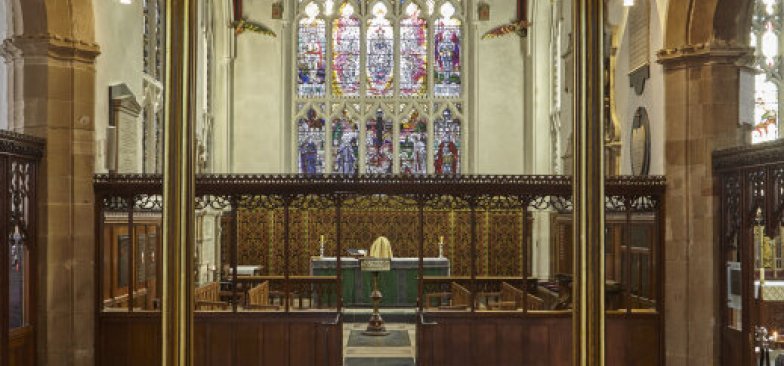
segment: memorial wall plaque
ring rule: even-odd
[[[633,175],[648,175],[650,162],[650,139],[649,122],[647,112],[644,107],[640,107],[635,114],[631,129],[630,156],[632,172]]]

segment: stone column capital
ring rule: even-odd
[[[53,34],[38,34],[34,35],[20,35],[6,41],[3,43],[12,43],[14,47],[21,50],[21,56],[26,57],[46,57],[66,61],[74,61],[86,63],[93,63],[95,59],[100,53],[100,47],[95,43],[89,42]]]
[[[697,44],[690,44],[675,48],[662,49],[657,53],[658,57],[658,62],[664,66],[665,70],[670,69],[699,67],[709,64],[716,64],[735,65],[741,68],[751,68],[753,64],[753,59],[754,49],[748,47],[736,45],[724,42],[713,41]]]

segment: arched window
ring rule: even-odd
[[[779,102],[782,97],[780,87],[782,82],[781,67],[781,55],[779,51],[782,40],[781,34],[782,28],[782,5],[779,0],[756,0],[750,39],[750,45],[755,48],[755,54],[756,66],[762,71],[755,76],[754,109],[754,128],[752,134],[752,143],[758,143],[778,139],[778,127],[780,111]]]
[[[385,0],[343,1],[321,0],[299,1],[294,35],[295,65],[292,109],[296,168],[299,173],[382,174],[459,174],[463,166],[465,99],[463,5],[460,1],[408,0],[389,2]]]

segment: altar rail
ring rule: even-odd
[[[570,289],[541,281],[572,274],[571,257],[571,177],[561,176],[279,176],[205,175],[196,178],[197,239],[197,278],[207,311],[197,313],[197,337],[204,337],[202,323],[221,327],[240,322],[288,322],[312,322],[313,327],[324,327],[325,319],[343,311],[340,262],[346,248],[365,248],[378,235],[390,236],[396,256],[420,257],[416,304],[422,317],[422,345],[438,342],[423,355],[422,364],[437,364],[456,346],[444,339],[467,339],[446,334],[452,330],[469,330],[477,335],[504,330],[503,324],[550,330],[551,348],[569,354],[564,336],[570,325]],[[97,231],[96,236],[96,308],[99,326],[96,336],[103,362],[116,361],[115,343],[101,340],[119,328],[132,329],[140,319],[158,319],[161,264],[160,212],[163,204],[161,176],[101,175],[95,177]],[[659,364],[662,359],[663,269],[663,218],[665,182],[662,177],[608,177],[605,189],[608,220],[607,280],[620,285],[616,305],[608,310],[614,319],[610,339],[623,339],[623,334],[644,334],[645,341],[625,348],[624,355],[649,355],[647,364]],[[550,250],[549,277],[532,279],[533,220],[554,225],[541,247]],[[303,264],[319,252],[319,235],[324,235],[326,256],[337,256],[335,276],[309,277]],[[428,277],[423,270],[423,258],[440,255],[436,244],[442,234],[453,271],[447,278]],[[462,312],[444,312],[423,302],[453,289],[461,289]],[[326,330],[324,345],[337,348],[324,351],[329,354],[340,354],[339,331]],[[247,340],[237,334],[221,338],[228,343],[210,350],[238,349]],[[268,290],[268,301],[261,305],[248,303],[250,289]],[[307,342],[309,334],[294,332],[284,342]],[[126,298],[119,308],[105,307],[105,299]],[[571,357],[554,356],[553,364],[566,364]],[[220,364],[208,355],[196,364]],[[635,245],[633,238],[642,232],[645,244]],[[534,334],[520,334],[520,340],[533,341]],[[507,312],[504,304],[511,295],[513,307]],[[635,234],[631,227],[643,228]]]

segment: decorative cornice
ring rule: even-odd
[[[100,53],[100,48],[96,43],[79,40],[54,34],[37,34],[35,35],[21,35],[13,37],[10,41],[17,47],[22,50],[22,55],[27,57],[46,56],[59,60],[74,61],[78,61],[88,63],[92,63]]]
[[[742,47],[726,44],[720,44],[716,42],[708,42],[704,43],[683,46],[678,48],[662,49],[657,54],[659,63],[666,67],[687,67],[708,62],[724,64],[735,64],[741,66],[746,63],[743,59],[750,58],[753,54],[753,49],[746,47]]]
[[[750,167],[755,167],[778,164],[784,165],[784,139],[778,139],[778,140],[746,146],[735,147],[714,151],[712,155],[713,159],[713,167],[715,171],[724,171]]]
[[[413,195],[420,194],[452,194],[470,196],[493,195],[511,195],[546,194],[572,196],[572,180],[571,176],[545,175],[462,175],[452,176],[430,175],[417,176],[403,175],[370,175],[350,176],[337,174],[311,175],[292,174],[288,175],[196,175],[196,195],[259,194],[336,194],[340,193]],[[103,194],[119,195],[130,194],[160,194],[162,187],[162,175],[129,175],[103,174],[94,176],[95,192]],[[666,184],[664,176],[635,177],[631,176],[614,176],[606,178],[606,194],[611,195],[640,195],[663,194]]]
[[[45,148],[45,140],[41,138],[5,130],[0,130],[0,154],[9,154],[35,158],[40,158],[43,156]]]

